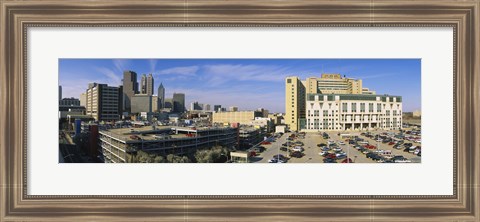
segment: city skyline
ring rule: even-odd
[[[421,59],[415,59],[59,59],[59,83],[63,89],[63,97],[73,97],[78,98],[91,82],[103,83],[113,86],[122,85],[123,71],[130,70],[138,74],[137,81],[140,82],[140,75],[153,73],[155,96],[160,83],[165,87],[165,98],[172,98],[173,93],[186,93],[185,105],[197,101],[204,104],[221,105],[223,107],[238,106],[240,110],[253,110],[261,107],[274,112],[285,112],[285,94],[284,81],[287,76],[297,76],[302,79],[313,76],[318,77],[323,73],[338,73],[349,78],[362,79],[364,87],[375,91],[381,95],[385,94],[403,96],[404,112],[409,112],[421,109],[420,97],[421,73]]]

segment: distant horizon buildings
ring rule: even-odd
[[[141,113],[162,112],[173,112],[182,113],[186,111],[185,104],[185,93],[173,93],[173,97],[169,100],[165,98],[165,89],[162,82],[158,88],[158,95],[153,95],[154,91],[154,78],[152,74],[146,75],[142,75],[140,85],[140,90],[137,80],[137,73],[133,71],[123,71],[122,85],[118,86],[109,86],[105,84],[93,82],[88,84],[87,90],[79,95],[80,99],[74,98],[69,98],[59,99],[59,105],[75,104],[75,106],[81,106],[85,107],[86,115],[90,115],[97,121],[107,120],[106,121],[122,119],[124,113],[138,115]],[[59,98],[61,98],[62,90],[62,86],[59,84]],[[162,110],[169,107],[170,109]],[[201,107],[203,110],[203,103]],[[119,93],[118,96],[115,92]]]

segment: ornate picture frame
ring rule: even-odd
[[[338,220],[367,221],[421,220],[428,221],[479,221],[480,173],[480,140],[478,134],[480,125],[479,98],[480,47],[479,0],[455,1],[436,1],[432,0],[410,1],[227,1],[100,1],[73,2],[67,1],[19,1],[1,0],[0,90],[0,221],[40,220],[45,221],[65,220],[70,221],[100,220],[169,221],[179,220],[278,221],[334,221]],[[28,27],[241,27],[454,27],[454,148],[454,191],[452,196],[387,196],[383,195],[339,196],[273,196],[269,195],[225,196],[185,195],[159,196],[129,196],[125,195],[105,196],[50,196],[28,195],[27,160],[27,84],[28,72],[26,64],[27,32]]]

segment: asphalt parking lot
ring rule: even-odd
[[[350,133],[355,135],[372,145],[376,146],[376,148],[369,150],[373,152],[377,150],[385,150],[390,151],[392,156],[398,156],[400,155],[406,158],[412,163],[420,163],[421,157],[409,152],[404,152],[403,149],[394,149],[393,146],[386,143],[378,142],[371,138],[368,138],[360,135],[361,132],[346,132],[330,131],[332,132],[327,132],[330,138],[325,140],[320,132],[307,132],[303,138],[298,136],[287,144],[290,145],[298,141],[303,143],[303,156],[299,158],[295,157],[290,157],[288,151],[283,151],[279,148],[286,147],[281,144],[287,143],[287,138],[293,133],[286,133],[270,144],[261,146],[265,147],[265,151],[257,154],[257,156],[251,159],[251,162],[262,163],[268,163],[273,156],[280,154],[287,157],[288,159],[287,163],[324,163],[324,157],[319,154],[322,150],[322,148],[316,145],[323,143],[327,144],[329,140],[334,141],[351,160],[355,163],[370,163],[381,164],[376,161],[366,157],[366,155],[362,153],[347,142],[345,142],[345,138],[340,138],[340,134],[346,134]],[[373,131],[370,133],[377,134],[386,133],[390,131]],[[340,163],[347,158],[337,159],[336,162]],[[414,142],[410,142],[415,146],[421,146],[421,144]],[[289,146],[290,151],[295,146]],[[339,144],[340,141],[346,144]],[[398,131],[391,131],[394,132],[398,133]]]

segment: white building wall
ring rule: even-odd
[[[400,129],[402,125],[402,103],[396,101],[396,97],[387,97],[384,103],[381,96],[377,96],[375,100],[340,100],[340,96],[336,95],[334,101],[328,101],[327,95],[314,95],[314,101],[306,101],[306,131],[346,130],[362,130],[385,129],[393,130],[394,129]],[[377,109],[380,104],[380,111]]]

